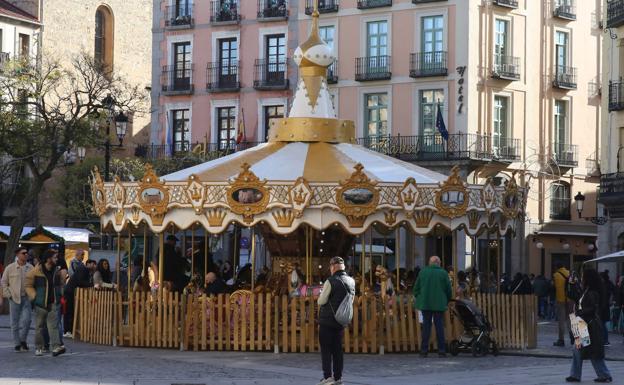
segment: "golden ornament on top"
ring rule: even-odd
[[[167,207],[170,199],[168,190],[165,187],[164,183],[158,178],[150,164],[146,164],[146,173],[139,183],[139,191],[138,195],[139,203],[143,212],[150,216],[153,225],[157,226],[161,226],[165,215],[167,211]]]

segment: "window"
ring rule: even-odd
[[[175,43],[173,46],[174,57],[173,58],[174,63],[173,67],[174,83],[173,85],[175,90],[182,90],[190,88],[191,80],[191,42],[183,42],[181,43]]]
[[[552,184],[551,187],[550,210],[550,218],[558,220],[571,220],[570,211],[570,204],[571,200],[570,187],[567,183],[559,181]]]
[[[235,107],[221,107],[217,109],[217,132],[219,143],[219,147],[222,149],[230,148],[234,148],[236,141],[236,127],[235,122],[236,118],[235,113]]]
[[[564,150],[559,150],[558,148],[570,143],[569,138],[569,133],[567,121],[568,112],[567,110],[568,108],[567,101],[561,100],[556,100],[554,107],[554,123],[555,127],[554,138],[556,150],[555,148],[556,153],[560,153]]]
[[[172,125],[173,147],[173,152],[182,152],[190,150],[190,141],[189,118],[190,113],[188,109],[182,109],[178,110],[172,110]]]
[[[277,118],[284,118],[284,105],[275,105],[273,106],[264,106],[264,131],[265,129],[264,141],[268,141],[268,137],[270,125],[270,120]]]
[[[114,50],[113,33],[114,29],[112,13],[108,7],[103,5],[98,8],[95,15],[95,31],[94,54],[94,60],[103,69],[107,72],[112,71],[113,61],[113,54]]]
[[[186,18],[191,16],[191,1],[189,0],[175,0],[175,15],[174,15],[176,19],[181,18]]]
[[[238,43],[236,38],[229,38],[227,39],[221,39],[218,41],[219,49],[219,76],[221,82],[227,82],[228,84],[232,84],[236,82],[238,61]]]
[[[278,34],[276,35],[270,35],[266,36],[266,51],[265,53],[267,65],[266,69],[267,73],[267,79],[269,82],[274,81],[281,81],[283,78],[285,73],[286,59],[285,36],[284,34]]]
[[[30,36],[25,34],[19,34],[19,55],[21,59],[28,59],[30,56]]]
[[[444,20],[443,15],[439,15],[435,16],[422,17],[422,36],[421,49],[423,53],[430,53],[443,51]]]
[[[367,56],[372,57],[384,56],[388,54],[388,25],[387,21],[377,21],[373,22],[367,22]]]
[[[567,32],[557,31],[555,35],[555,59],[556,69],[557,73],[565,73],[565,67],[569,65],[568,63],[569,53],[569,36]]]
[[[365,126],[367,131],[365,137],[377,136],[384,136],[389,134],[387,122],[388,118],[388,98],[387,93],[377,93],[373,94],[365,94]]]
[[[321,38],[332,50],[333,51],[334,50],[335,32],[335,27],[333,26],[323,26],[319,28],[319,33]],[[320,8],[320,3],[319,6]]]
[[[505,68],[500,68],[507,62],[505,57],[511,55],[509,44],[509,21],[500,19],[495,19],[495,35],[494,54],[495,72],[498,73],[505,70]]]
[[[435,135],[438,132],[435,125],[437,116],[438,108],[444,109],[444,92],[440,88],[435,90],[424,90],[420,91],[420,135],[429,136]]]
[[[501,149],[506,146],[505,140],[509,137],[508,130],[508,104],[509,100],[507,97],[496,95],[494,98],[494,114],[492,137],[492,145],[494,154],[499,155]]]

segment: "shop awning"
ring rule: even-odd
[[[624,261],[624,250],[622,250],[617,252],[609,254],[589,260],[584,262],[584,263],[595,262],[609,262],[620,261]]]
[[[548,235],[565,237],[566,236],[593,237],[597,237],[597,225],[591,225],[581,224],[583,225],[569,224],[549,223],[542,226],[540,230],[535,231],[535,235],[542,235],[546,236]]]

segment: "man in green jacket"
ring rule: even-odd
[[[435,325],[438,344],[438,352],[441,357],[446,356],[446,351],[444,331],[444,313],[447,309],[448,303],[452,297],[452,293],[450,280],[446,271],[440,267],[441,262],[439,257],[433,255],[429,261],[429,265],[420,272],[413,288],[413,294],[415,298],[415,307],[422,312],[423,320],[421,348],[420,357],[426,357],[428,352],[432,321]]]

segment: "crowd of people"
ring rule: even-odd
[[[85,250],[78,249],[68,265],[57,249],[46,249],[39,257],[31,256],[26,248],[19,247],[14,250],[15,260],[4,269],[1,280],[2,297],[9,301],[10,323],[16,352],[30,352],[27,340],[33,317],[35,328],[35,356],[41,356],[51,352],[54,357],[65,353],[64,338],[72,338],[75,292],[77,288],[93,287],[98,288],[115,288],[108,260],[102,259],[98,262],[91,260],[85,260]]]

